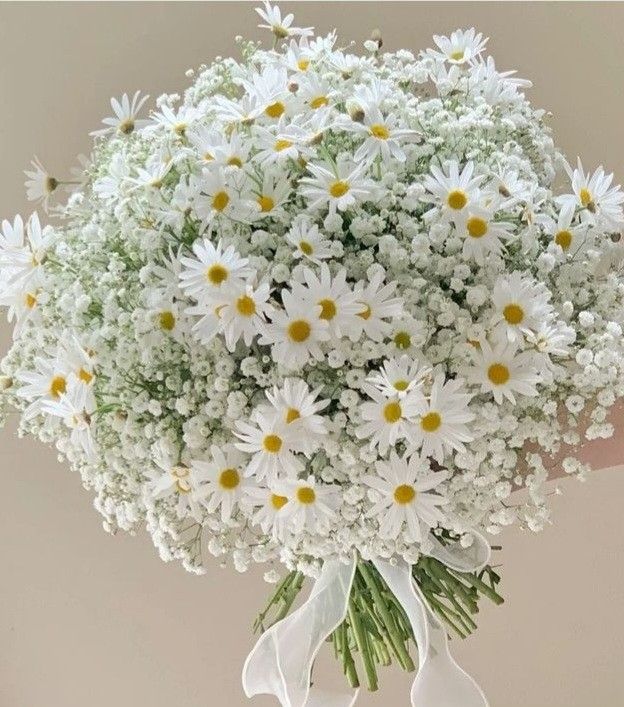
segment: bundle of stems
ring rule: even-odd
[[[360,558],[357,564],[346,618],[327,639],[332,643],[336,657],[341,663],[346,677],[352,687],[360,687],[360,674],[364,674],[366,687],[373,692],[378,689],[378,666],[386,666],[395,661],[407,672],[415,670],[414,660],[410,654],[410,649],[415,647],[414,636],[406,613],[373,564]],[[431,609],[452,634],[465,638],[478,627],[473,617],[479,612],[479,600],[484,597],[499,605],[504,601],[496,589],[501,579],[490,565],[477,573],[466,573],[453,570],[431,557],[421,557],[413,569],[413,577],[423,593]],[[304,584],[304,574],[294,571],[286,576],[254,623],[254,631],[264,631],[289,613]]]

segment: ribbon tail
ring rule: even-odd
[[[245,661],[242,676],[243,689],[248,698],[258,694],[270,694],[276,696],[283,707],[352,707],[358,693],[326,693],[316,689],[312,690],[310,685],[313,662],[324,641],[345,619],[356,566],[355,556],[348,565],[336,561],[326,561],[308,599],[300,608],[271,627],[262,635]]]
[[[374,564],[388,586],[403,607],[410,621],[418,647],[419,663],[419,671],[412,686],[411,701],[413,707],[488,707],[488,703],[481,689],[473,679],[459,667],[450,654],[446,630],[430,610],[425,598],[412,578],[412,567],[400,559],[395,565],[381,560],[375,560]]]

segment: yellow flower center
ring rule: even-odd
[[[441,416],[436,412],[432,411],[421,417],[420,424],[423,431],[430,433],[437,431],[440,427],[442,423]]]
[[[339,198],[343,196],[349,192],[350,187],[348,183],[342,180],[338,180],[331,183],[329,188],[329,192],[331,196],[335,198]]]
[[[463,190],[456,189],[449,192],[447,196],[447,203],[449,207],[455,210],[460,210],[465,207],[468,201],[467,196]]]
[[[322,310],[320,314],[320,318],[326,320],[330,320],[334,318],[337,313],[337,309],[336,305],[334,301],[330,299],[322,299],[317,303],[321,306]]]
[[[32,309],[36,306],[37,302],[37,296],[30,293],[25,294],[25,303],[27,307],[27,308]]]
[[[557,232],[554,238],[556,244],[560,246],[564,252],[568,250],[572,242],[572,235],[570,231],[566,230],[561,231]]]
[[[266,107],[265,112],[269,117],[274,118],[279,118],[285,111],[285,107],[283,103],[278,101],[273,103]]]
[[[240,481],[240,476],[237,470],[233,468],[227,468],[220,473],[219,480],[219,485],[223,488],[227,490],[231,490],[235,488],[239,485]]]
[[[174,329],[176,321],[175,315],[170,311],[162,311],[159,315],[159,323],[161,328],[166,331],[171,331]]]
[[[587,188],[582,188],[579,193],[580,200],[583,207],[586,207],[593,201],[591,193]]]
[[[523,308],[519,305],[514,303],[510,303],[504,307],[503,311],[503,315],[508,324],[515,325],[520,324],[524,318],[524,312]]]
[[[504,385],[510,380],[510,371],[506,365],[500,363],[496,363],[489,366],[487,373],[489,380],[495,385]]]
[[[247,295],[243,295],[237,299],[236,303],[236,307],[239,314],[246,317],[252,317],[256,312],[256,307],[255,302],[252,298]]]
[[[134,131],[135,125],[133,118],[128,118],[119,124],[118,128],[119,132],[126,135],[130,134]]]
[[[175,485],[177,492],[186,494],[191,492],[191,487],[187,478],[189,475],[189,468],[179,466],[177,467],[173,467],[170,472],[172,477],[176,480]]]
[[[397,390],[401,392],[406,391],[409,385],[409,381],[405,380],[398,380],[394,382],[393,387]]]
[[[383,416],[387,423],[393,424],[397,422],[401,419],[402,415],[402,410],[401,406],[398,402],[394,401],[389,403],[384,406],[383,411]]]
[[[210,283],[217,286],[223,283],[228,277],[229,273],[227,269],[222,265],[217,263],[209,267],[206,273],[206,277]]]
[[[283,443],[281,438],[276,435],[272,434],[264,437],[263,444],[264,450],[270,453],[275,454],[280,452]]]
[[[286,413],[285,419],[287,424],[289,424],[293,422],[301,417],[299,410],[293,408],[289,408]]]
[[[310,101],[310,107],[313,109],[317,109],[328,104],[328,100],[326,96],[318,96]]]
[[[213,208],[217,211],[222,212],[228,205],[230,201],[230,196],[224,191],[219,191],[213,196],[212,203]]]
[[[409,333],[404,331],[400,331],[395,334],[394,338],[394,342],[398,349],[408,349],[411,345],[411,337]]]
[[[386,126],[382,124],[374,124],[370,126],[369,131],[372,136],[378,139],[386,140],[390,137],[390,133]]]
[[[480,238],[484,236],[487,232],[488,226],[487,222],[483,219],[479,217],[472,216],[468,220],[466,224],[467,230],[469,235],[473,238]]]
[[[288,501],[287,497],[276,494],[271,494],[271,504],[275,510],[280,510]]]
[[[274,208],[275,204],[274,200],[269,196],[261,195],[263,196],[258,197],[257,202],[260,207],[261,212],[265,213],[270,211]]]
[[[302,486],[297,489],[297,498],[300,503],[308,505],[314,503],[316,499],[316,494],[313,488],[308,486]]]
[[[299,247],[302,252],[306,255],[309,256],[313,254],[314,250],[312,246],[308,241],[303,240],[299,242]]]
[[[300,71],[306,71],[309,67],[310,63],[310,59],[300,58],[297,62],[297,66]]]
[[[204,153],[203,157],[205,161],[212,161],[214,160],[214,156],[211,153],[207,152],[205,153]]]
[[[78,378],[83,382],[88,385],[90,384],[94,377],[92,373],[81,367],[78,372]]]
[[[288,335],[290,339],[297,343],[301,343],[307,340],[311,333],[311,328],[309,323],[304,320],[295,320],[288,326]]]
[[[463,59],[464,57],[464,50],[455,50],[457,51],[453,51],[450,55],[450,58],[455,61],[459,61]]]
[[[276,152],[280,152],[291,147],[294,144],[290,140],[284,139],[278,139],[274,145],[274,149]]]
[[[187,125],[183,123],[179,123],[179,124],[174,125],[173,130],[178,136],[182,137],[186,134]]]
[[[368,304],[364,303],[358,303],[364,305],[364,309],[356,315],[365,320],[367,320],[371,317],[372,311],[371,307]]]
[[[394,498],[395,502],[402,505],[406,505],[414,500],[417,494],[417,493],[413,486],[405,484],[403,484],[396,487],[394,491]]]
[[[243,164],[241,159],[240,158],[236,156],[231,156],[227,161],[227,165],[230,166],[241,168]]]
[[[66,388],[67,386],[65,377],[61,376],[54,376],[50,384],[49,392],[52,397],[57,398],[66,392]]]

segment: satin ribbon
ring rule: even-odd
[[[356,567],[355,555],[347,565],[332,560],[325,563],[307,601],[297,610],[268,629],[260,638],[245,661],[242,677],[243,687],[248,698],[258,694],[273,694],[284,707],[353,707],[357,698],[357,692],[329,693],[310,686],[313,662],[324,641],[344,620],[347,614],[349,597]],[[403,607],[410,621],[418,649],[419,669],[411,690],[412,707],[488,707],[488,702],[476,682],[458,666],[450,654],[446,630],[429,607],[425,598],[412,576],[412,566],[399,558],[392,561],[377,559],[372,562]],[[470,547],[464,548],[459,543],[444,545],[432,537],[429,555],[454,570],[462,572],[477,572],[489,563],[490,546],[482,535],[472,530],[474,541]]]

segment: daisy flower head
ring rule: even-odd
[[[592,240],[588,238],[588,226],[587,222],[577,222],[577,218],[574,210],[563,207],[560,210],[556,221],[550,218],[544,219],[543,224],[548,234],[552,238],[552,242],[556,248],[556,252],[561,255],[562,259],[575,258],[588,244]]]
[[[419,135],[418,131],[399,127],[400,121],[396,115],[389,114],[384,117],[377,106],[371,106],[365,113],[361,122],[351,120],[343,126],[348,130],[365,139],[355,152],[354,158],[356,162],[363,161],[372,162],[379,156],[384,164],[390,164],[394,160],[405,163],[406,155],[401,145],[405,141],[414,139]]]
[[[260,189],[254,189],[249,199],[253,209],[251,217],[255,220],[270,218],[280,219],[286,216],[283,206],[290,196],[291,190],[291,186],[289,180],[285,177],[281,175],[267,171],[264,175]]]
[[[456,227],[463,240],[463,258],[475,260],[480,266],[484,264],[489,255],[499,256],[503,250],[503,242],[511,237],[514,224],[495,220],[491,210],[474,205],[465,215],[465,220]]]
[[[303,469],[303,464],[293,452],[293,433],[284,422],[255,415],[252,424],[239,419],[236,423],[237,431],[233,432],[240,441],[234,444],[237,449],[251,455],[243,474],[248,477],[253,476],[258,482],[267,479],[270,483],[279,478],[294,477]]]
[[[299,179],[302,186],[301,193],[308,201],[309,210],[328,208],[329,212],[344,211],[360,203],[373,200],[377,194],[377,187],[373,181],[365,176],[367,168],[365,162],[357,165],[344,159],[334,167],[329,165],[309,163],[306,168],[313,176]]]
[[[434,380],[429,395],[420,398],[413,432],[411,449],[419,450],[423,457],[432,457],[441,465],[444,461],[445,454],[455,451],[461,452],[465,450],[464,444],[475,439],[468,425],[476,416],[468,407],[472,396],[465,391],[463,379],[452,379],[446,380],[444,374],[437,374]]]
[[[483,175],[474,176],[475,164],[471,161],[467,162],[460,171],[458,160],[450,160],[445,163],[442,170],[437,165],[432,165],[430,175],[425,176],[424,187],[432,196],[424,196],[423,200],[428,201],[434,204],[434,208],[427,212],[426,218],[438,217],[444,221],[451,222],[458,226],[464,224],[468,217],[470,209],[480,201],[481,192],[479,187],[483,180]]]
[[[324,357],[321,345],[330,339],[330,335],[327,321],[321,317],[322,306],[297,297],[294,293],[283,289],[282,294],[283,309],[274,309],[269,316],[271,320],[269,324],[265,325],[259,343],[263,345],[270,345],[272,349],[272,355],[275,362],[291,369],[299,368],[306,364],[310,358],[321,361]]]
[[[380,369],[369,376],[366,380],[387,397],[404,397],[413,391],[422,387],[425,380],[431,373],[431,369],[425,366],[421,366],[418,362],[408,355],[404,355],[386,360]]]
[[[307,134],[299,125],[292,123],[287,124],[282,116],[277,126],[273,129],[262,126],[256,126],[255,130],[258,150],[254,157],[254,161],[261,165],[265,166],[273,164],[282,165],[286,164],[289,160],[296,161],[303,155],[309,152],[304,148]]]
[[[55,232],[49,225],[42,228],[36,211],[30,217],[25,226],[20,215],[14,218],[13,224],[6,220],[2,221],[2,229],[0,233],[0,272],[2,276],[0,280],[0,287],[8,287],[17,279],[30,278],[35,273],[39,273],[42,264],[55,239]]]
[[[270,123],[280,119],[284,115],[290,113],[290,108],[294,100],[288,88],[289,81],[286,69],[281,66],[266,66],[259,72],[253,74],[248,78],[236,79],[244,88],[252,103],[259,107],[259,111],[254,111],[254,119],[262,117],[265,121]]]
[[[181,257],[180,285],[187,295],[199,300],[214,290],[244,284],[247,279],[255,276],[252,268],[248,266],[248,259],[240,256],[232,245],[224,248],[220,240],[215,247],[208,238],[197,241],[193,244],[194,257]]]
[[[259,28],[268,29],[275,35],[276,39],[284,39],[291,36],[309,36],[313,34],[313,27],[301,28],[292,26],[294,16],[291,12],[282,18],[280,9],[277,5],[273,5],[267,0],[263,0],[263,7],[255,9],[257,13],[266,24],[259,24]]]
[[[378,269],[371,276],[368,281],[359,281],[354,288],[354,299],[361,308],[358,313],[350,328],[349,337],[354,342],[359,340],[363,334],[374,341],[379,342],[388,337],[392,329],[392,325],[386,320],[400,316],[403,311],[403,302],[402,298],[394,296],[397,286],[396,282],[385,283],[385,273]]]
[[[498,404],[502,404],[505,398],[515,405],[515,393],[527,396],[537,396],[536,385],[538,378],[534,362],[533,352],[527,351],[518,354],[516,345],[505,341],[498,342],[493,348],[486,339],[482,338],[477,346],[472,347],[473,366],[467,373],[468,382],[481,386],[481,393],[491,393]]]
[[[200,192],[194,203],[195,213],[202,223],[203,228],[211,226],[214,220],[222,216],[236,219],[247,216],[247,209],[242,206],[238,197],[238,191],[235,187],[234,178],[230,174],[230,179],[226,179],[225,170],[218,165],[211,169],[204,169],[200,182]]]
[[[219,509],[222,521],[227,522],[231,519],[236,509],[253,483],[243,475],[245,456],[231,444],[222,448],[213,444],[210,448],[211,461],[191,460],[191,468],[200,482],[197,489],[193,491],[194,499],[200,502],[210,514]]]
[[[30,402],[24,413],[24,418],[29,419],[40,413],[44,400],[59,401],[62,395],[68,392],[72,384],[72,380],[69,362],[64,355],[62,349],[47,357],[37,356],[34,361],[34,369],[19,370],[16,375],[17,381],[24,384],[16,390],[16,395]]]
[[[282,510],[289,501],[288,497],[285,496],[275,490],[274,485],[269,486],[257,485],[251,485],[246,488],[246,495],[244,503],[254,509],[251,520],[252,524],[258,526],[266,534],[270,534],[271,538],[278,539],[283,533],[283,525],[284,517]]]
[[[41,412],[45,414],[60,418],[71,432],[70,441],[76,447],[82,449],[88,459],[93,459],[96,454],[96,446],[92,429],[92,416],[95,409],[94,400],[87,387],[73,384],[66,391],[51,399],[49,398],[42,401],[41,406]]]
[[[388,461],[377,461],[375,465],[377,474],[364,476],[363,481],[372,491],[368,493],[375,498],[374,504],[366,516],[379,519],[379,533],[381,537],[389,539],[398,539],[402,533],[407,542],[425,544],[430,531],[441,524],[449,524],[440,507],[447,503],[447,499],[437,491],[438,487],[450,477],[448,471],[432,472],[428,459],[423,455],[414,454],[401,457],[393,450]]]
[[[527,333],[539,329],[541,325],[552,318],[553,310],[550,304],[551,293],[544,286],[540,286],[536,281],[520,272],[513,272],[508,275],[499,276],[495,282],[492,292],[492,300],[495,310],[493,320],[495,336],[511,342],[521,342]]]
[[[439,50],[429,49],[427,53],[437,60],[445,62],[452,65],[473,64],[480,56],[484,49],[489,38],[483,38],[482,33],[477,33],[473,27],[467,30],[458,29],[451,33],[450,37],[439,35],[434,35],[433,39]]]
[[[188,141],[195,149],[200,160],[211,165],[218,165],[224,168],[242,168],[248,161],[250,148],[247,141],[242,139],[238,131],[233,130],[229,136],[203,125],[195,125],[188,133]]]
[[[276,483],[275,488],[277,493],[289,501],[280,509],[280,514],[283,519],[283,532],[298,535],[305,529],[322,535],[329,532],[330,521],[334,519],[339,503],[337,490],[335,486],[323,484],[310,475],[307,479],[299,480],[287,480]]]
[[[151,458],[154,465],[147,468],[146,473],[147,479],[146,492],[153,501],[166,501],[173,506],[178,517],[183,518],[189,515],[198,523],[202,517],[202,507],[196,498],[196,494],[202,482],[198,475],[198,469],[189,466],[180,462],[179,450],[162,440],[152,448]]]
[[[197,107],[182,105],[176,110],[166,103],[162,103],[159,110],[152,114],[152,128],[162,127],[170,130],[173,135],[178,138],[185,138],[187,132],[191,126],[203,117],[202,112]]]
[[[306,259],[318,264],[323,260],[331,257],[332,251],[331,242],[321,234],[317,225],[311,222],[309,218],[305,216],[298,218],[286,234],[286,238],[295,248],[293,255],[296,258]]]
[[[389,355],[417,354],[419,348],[423,343],[426,337],[426,330],[423,323],[415,319],[402,311],[399,315],[394,317],[390,324],[390,330],[387,338],[389,341],[388,345]]]
[[[536,331],[529,332],[526,337],[527,344],[534,349],[534,364],[542,381],[547,385],[552,383],[555,375],[561,371],[561,367],[556,363],[556,359],[567,358],[571,355],[571,347],[577,337],[574,329],[562,321],[543,322]]]
[[[119,101],[113,97],[109,100],[114,116],[103,118],[102,123],[108,127],[89,133],[93,136],[101,136],[109,134],[129,135],[135,131],[135,129],[140,129],[149,124],[149,120],[136,118],[145,102],[149,99],[148,95],[141,96],[141,91],[136,91],[131,100],[125,92]]]
[[[32,169],[23,171],[27,178],[25,182],[27,200],[42,203],[45,211],[47,212],[51,195],[57,190],[61,183],[45,169],[36,156],[31,162]]]

